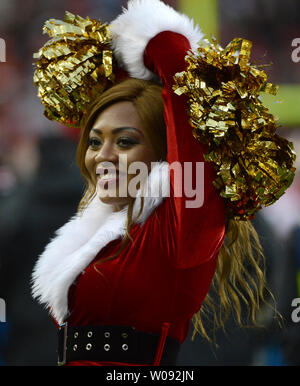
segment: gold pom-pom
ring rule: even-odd
[[[53,19],[46,21],[42,31],[52,37],[33,57],[37,59],[35,63],[34,85],[38,86],[38,94],[45,109],[44,113],[47,118],[74,127],[80,127],[80,122],[87,112],[87,107],[97,93],[101,93],[114,82],[114,67],[112,51],[110,47],[111,35],[107,25],[93,19],[79,17],[66,11],[64,21]]]
[[[174,91],[179,95],[186,94],[188,98],[190,119],[194,137],[204,143],[208,144],[208,152],[205,156],[206,161],[214,162],[217,173],[217,179],[213,182],[220,191],[221,196],[226,199],[228,214],[231,219],[244,220],[252,219],[257,211],[263,206],[271,205],[281,196],[293,181],[295,168],[292,166],[296,158],[292,143],[276,134],[277,127],[274,117],[262,103],[260,97],[261,90],[276,95],[278,87],[267,82],[267,76],[265,72],[257,67],[249,64],[252,43],[237,37],[224,49],[213,39],[212,43],[204,39],[195,53],[189,52],[186,57],[187,67],[186,71],[175,75]]]

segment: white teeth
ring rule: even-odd
[[[104,174],[106,175],[101,175],[100,178],[102,180],[107,180],[114,179],[118,176],[115,174]]]

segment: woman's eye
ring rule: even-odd
[[[100,146],[101,145],[101,141],[99,139],[95,138],[89,138],[88,141],[88,146],[92,148],[96,148]]]
[[[125,148],[132,146],[138,143],[138,142],[130,138],[120,138],[117,142],[117,143],[120,147]]]
[[[122,148],[128,148],[138,143],[137,141],[131,138],[125,137],[121,137],[123,138],[119,138],[116,142],[117,145]],[[98,138],[92,137],[88,139],[88,146],[92,149],[96,150],[97,149],[102,145],[102,141]]]

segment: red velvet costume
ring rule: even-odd
[[[215,177],[213,165],[205,162],[204,173],[204,204],[198,208],[186,208],[186,201],[191,197],[174,197],[174,186],[173,175],[170,176],[170,197],[165,197],[143,224],[134,224],[130,233],[134,243],[129,242],[124,250],[114,260],[105,262],[95,267],[95,263],[101,258],[107,257],[119,251],[121,244],[121,237],[108,242],[76,278],[68,291],[68,306],[69,314],[65,319],[70,326],[95,325],[132,325],[138,330],[160,333],[163,323],[169,323],[168,335],[182,342],[186,339],[191,323],[191,318],[199,309],[209,289],[211,281],[215,272],[217,257],[225,235],[225,218],[224,201],[212,184]],[[165,120],[167,128],[167,160],[170,164],[175,161],[193,163],[193,171],[197,162],[204,162],[203,155],[205,148],[193,136],[187,113],[187,102],[184,96],[177,96],[172,89],[174,73],[183,71],[186,66],[184,59],[185,55],[190,48],[190,44],[187,38],[175,32],[166,31],[158,34],[149,41],[144,52],[144,62],[147,68],[160,76],[163,84],[163,97],[165,109]],[[72,365],[107,365],[116,363],[73,362]]]

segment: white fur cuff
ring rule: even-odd
[[[155,79],[155,75],[145,67],[143,57],[144,51],[149,41],[160,32],[167,31],[175,32],[183,35],[189,40],[192,50],[196,49],[199,41],[203,38],[204,35],[196,24],[194,28],[194,22],[185,15],[179,13],[169,6],[159,0],[129,0],[127,9],[123,9],[123,13],[113,21],[110,27],[113,35],[113,49],[120,66],[124,68],[132,77],[147,80]]]

